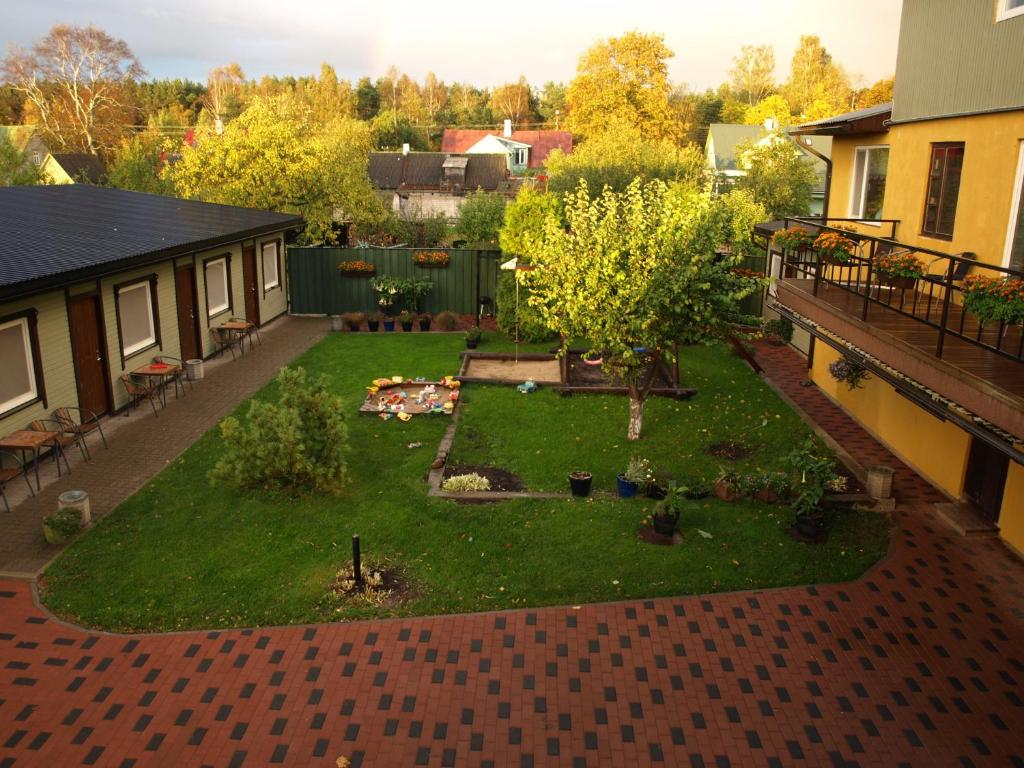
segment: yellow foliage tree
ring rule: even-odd
[[[780,94],[773,94],[746,110],[743,121],[746,125],[764,125],[767,120],[773,119],[778,127],[790,126],[794,121],[788,102]]]

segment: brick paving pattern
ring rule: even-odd
[[[762,347],[759,357],[773,381],[864,464],[884,462],[896,467],[897,531],[890,557],[859,581],[845,584],[508,612],[311,626],[121,637],[83,631],[55,622],[34,605],[28,582],[0,581],[0,765],[219,766],[333,766],[342,754],[356,766],[945,766],[1024,766],[1024,566],[994,540],[964,540],[945,528],[929,508],[943,497],[899,463],[814,388],[801,388],[805,365],[791,350]]]

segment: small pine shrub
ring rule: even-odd
[[[343,488],[347,470],[346,456],[348,437],[343,399],[330,393],[324,375],[313,379],[301,368],[282,368],[276,379],[280,394],[277,402],[251,401],[245,418],[228,417],[221,422],[220,428],[225,444],[224,453],[211,472],[211,480],[227,482],[238,487],[284,491],[293,495],[306,491],[337,493]]]
[[[489,479],[476,473],[468,473],[470,474],[456,475],[445,479],[442,484],[442,490],[451,493],[482,491],[489,491],[491,486]]]

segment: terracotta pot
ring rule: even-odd
[[[764,488],[756,492],[755,499],[763,503],[773,504],[778,501],[778,495],[771,488]]]
[[[726,480],[719,479],[714,482],[714,492],[715,496],[724,501],[733,501],[738,498],[739,494],[735,486]]]

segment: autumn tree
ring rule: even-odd
[[[539,310],[543,323],[566,339],[587,339],[607,374],[625,381],[629,395],[628,440],[637,440],[641,436],[645,403],[660,365],[671,364],[676,341],[709,339],[725,328],[740,299],[752,293],[761,283],[732,270],[752,249],[752,227],[765,213],[746,192],[732,192],[716,198],[692,185],[670,185],[658,180],[644,183],[637,179],[621,193],[609,189],[593,194],[584,183],[565,199],[565,213],[547,212],[542,233],[527,244],[535,269],[523,273],[522,279],[532,292],[528,303]],[[719,256],[720,247],[728,245],[728,256]]]
[[[774,78],[775,62],[774,49],[769,45],[753,46],[744,44],[739,55],[733,58],[732,67],[729,72],[731,91],[749,106],[756,105],[774,90]]]
[[[421,89],[421,98],[427,119],[432,123],[437,122],[440,115],[447,105],[448,97],[448,91],[443,81],[439,80],[433,72],[427,72]]]
[[[369,128],[365,123],[351,119],[338,119],[325,126],[311,124],[305,117],[305,110],[292,98],[283,96],[272,99],[257,98],[218,135],[209,131],[198,136],[194,146],[185,146],[181,160],[171,167],[170,175],[180,196],[251,208],[299,213],[306,219],[305,241],[315,243],[333,241],[333,222],[338,218],[359,222],[382,221],[385,210],[372,190],[367,173],[368,152],[371,148]]]
[[[225,121],[236,116],[241,109],[241,91],[245,81],[244,71],[237,63],[231,63],[226,65],[215,68],[209,72],[204,105],[214,125],[221,130]]]
[[[736,180],[736,188],[749,192],[756,201],[762,205],[771,219],[779,219],[784,217],[809,214],[812,192],[819,181],[811,158],[805,154],[782,132],[777,131],[756,142],[745,142],[737,147],[738,163],[747,173]]]
[[[785,98],[778,94],[772,94],[746,110],[742,123],[749,125],[764,125],[768,119],[773,120],[775,125],[781,127],[792,125],[794,121],[789,109],[789,105]]]
[[[848,76],[841,66],[835,62],[817,36],[803,35],[792,57],[789,78],[783,88],[783,93],[790,105],[792,112],[809,120],[822,118],[847,111],[849,107],[851,90]]]
[[[490,125],[496,121],[489,105],[489,94],[485,91],[469,84],[456,82],[452,84],[449,90],[448,108],[451,115],[451,122],[457,125]]]
[[[380,108],[380,97],[376,85],[367,77],[363,77],[358,81],[355,93],[355,102],[356,116],[362,120],[369,120],[376,116]]]
[[[620,37],[599,41],[582,55],[578,63],[577,74],[570,84],[566,93],[567,123],[570,129],[585,139],[598,133],[611,121],[627,121],[639,127],[645,135],[653,139],[676,138],[678,126],[669,103],[671,88],[668,78],[667,60],[675,54],[665,45],[663,36],[633,31]]]
[[[146,74],[126,42],[92,25],[82,27],[58,24],[29,50],[13,47],[1,65],[4,78],[33,108],[33,116],[50,140],[63,150],[97,153],[116,144],[125,123],[134,122],[125,113],[131,111],[124,98],[125,85]]]
[[[155,132],[146,132],[124,140],[113,154],[107,166],[106,183],[117,188],[164,195],[174,195],[175,189],[173,182],[163,174],[166,147]]]
[[[566,99],[567,87],[561,82],[548,81],[542,87],[537,97],[537,112],[544,122],[556,128],[562,128],[566,115]]]
[[[532,97],[530,88],[524,76],[520,76],[516,83],[506,83],[494,89],[490,99],[490,107],[495,116],[502,120],[507,119],[511,120],[513,125],[530,122],[534,119],[532,107]]]
[[[893,97],[894,81],[893,77],[881,79],[869,87],[859,90],[854,97],[854,109],[862,109],[892,101]]]
[[[337,118],[353,117],[355,113],[355,105],[351,85],[347,80],[339,80],[335,71],[331,65],[322,63],[319,78],[311,84],[311,92],[309,96],[313,119],[326,124]]]

